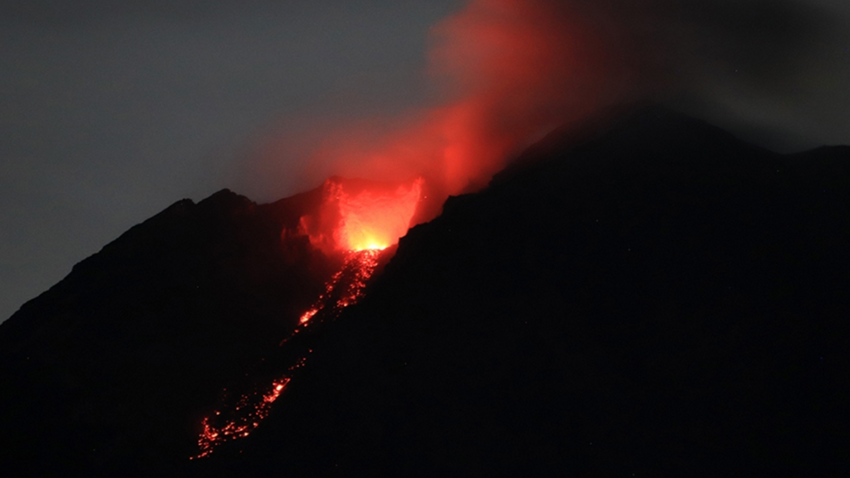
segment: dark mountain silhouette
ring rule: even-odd
[[[183,200],[129,232],[77,266],[67,278],[25,306],[0,328],[3,465],[36,472],[78,471],[90,475],[281,476],[831,476],[848,463],[841,439],[846,433],[848,314],[850,310],[850,147],[829,147],[787,157],[751,146],[710,125],[658,108],[648,108],[578,134],[559,130],[528,150],[480,192],[448,199],[439,218],[411,229],[364,299],[310,339],[315,349],[307,368],[290,383],[269,416],[250,437],[224,445],[209,457],[191,462],[200,417],[212,407],[221,389],[264,357],[282,354],[276,343],[291,329],[340,262],[313,249],[305,238],[284,233],[320,200],[318,190],[262,207],[225,190],[197,204]]]
[[[282,237],[282,232],[296,227],[300,215],[319,205],[321,189],[261,207],[225,189],[197,204],[184,199],[126,233],[98,253],[76,265],[63,281],[27,304],[0,327],[0,365],[2,373],[2,405],[3,461],[36,473],[40,470],[118,471],[122,465],[183,461],[196,450],[193,440],[202,408],[209,406],[229,378],[240,375],[294,328],[298,316],[320,292],[339,261],[313,250],[305,237]]]

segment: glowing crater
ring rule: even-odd
[[[298,325],[290,336],[282,341],[284,345],[305,329],[319,323],[336,318],[344,309],[358,302],[365,293],[365,287],[377,268],[382,251],[399,240],[407,231],[421,196],[422,179],[418,179],[407,186],[401,186],[389,192],[365,189],[353,194],[346,192],[340,182],[326,182],[325,200],[318,217],[302,217],[302,231],[308,234],[312,243],[325,250],[330,246],[347,251],[342,268],[329,279],[323,292],[309,309],[300,316]],[[247,437],[269,415],[272,405],[279,397],[297,370],[305,364],[307,355],[313,350],[306,350],[303,356],[278,379],[260,390],[244,394],[233,404],[225,404],[210,417],[205,417],[202,422],[203,429],[198,440],[199,454],[191,459],[209,456],[219,446],[229,441]],[[322,228],[328,224],[333,224],[333,231],[329,234]]]

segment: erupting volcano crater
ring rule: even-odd
[[[409,229],[422,196],[423,179],[419,178],[403,183],[380,183],[362,180],[349,180],[335,177],[325,181],[322,187],[322,201],[317,209],[301,216],[295,236],[308,236],[311,244],[329,255],[344,254],[343,266],[327,280],[324,291],[300,317],[297,327],[280,343],[282,359],[278,358],[260,366],[253,372],[259,377],[247,380],[247,390],[241,391],[235,401],[224,400],[220,407],[202,421],[203,428],[198,440],[199,453],[190,459],[206,457],[224,443],[249,436],[269,414],[271,407],[292,379],[296,371],[304,366],[311,350],[308,340],[298,340],[308,328],[313,331],[320,325],[331,321],[339,316],[343,309],[356,303],[365,293],[365,288],[377,269],[385,249],[395,244]],[[270,384],[263,382],[270,372],[269,368],[282,368]],[[284,229],[282,241],[294,234]]]
[[[336,177],[326,180],[323,186],[323,202],[315,213],[302,216],[298,232],[308,235],[312,244],[326,253],[384,249],[396,243],[407,231],[419,205],[422,194],[423,179],[419,178],[403,183],[382,183],[360,180],[346,180]]]

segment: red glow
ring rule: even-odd
[[[438,103],[391,118],[363,118],[330,134],[322,130],[306,173],[308,177],[325,177],[330,174],[388,180],[420,175],[428,178],[433,201],[441,203],[445,196],[483,187],[494,173],[503,167],[506,161],[555,127],[583,118],[605,106],[621,103],[637,86],[627,61],[615,57],[603,42],[605,37],[586,18],[597,14],[596,9],[579,3],[554,0],[470,0],[463,9],[434,26],[430,31],[429,73],[443,89]],[[269,154],[279,157],[286,152],[272,148]]]
[[[363,183],[353,180],[330,179],[324,183],[324,201],[317,214],[301,217],[301,232],[308,234],[312,244],[328,253],[343,251],[382,250],[394,244],[407,232],[420,200],[423,182],[421,178],[410,182],[397,185],[389,185],[381,183]],[[304,315],[309,320],[309,311]]]
[[[356,195],[348,195],[340,188],[338,195],[340,213],[342,217],[340,241],[347,250],[358,251],[370,249],[381,250],[397,242],[407,231],[421,194],[421,180],[417,180],[409,187],[400,186],[393,194],[378,194],[365,190]]]

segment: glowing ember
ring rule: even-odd
[[[300,323],[303,324],[307,323],[317,312],[318,314],[319,309],[314,308],[309,310],[302,315],[300,319]]]
[[[243,395],[238,402],[234,411],[247,410],[242,414],[234,414],[233,418],[220,427],[212,425],[209,417],[205,417],[202,422],[204,428],[198,440],[200,452],[197,456],[189,459],[205,457],[212,453],[215,447],[229,440],[246,437],[258,426],[260,421],[267,417],[270,411],[271,404],[277,399],[282,391],[289,382],[291,378],[285,377],[273,383],[271,389],[261,395],[261,400],[252,403],[252,396]],[[216,411],[215,415],[220,416],[222,412]]]
[[[329,315],[334,318],[346,307],[355,303],[362,297],[366,283],[373,273],[378,264],[381,249],[366,249],[358,251],[351,251],[346,258],[343,268],[332,276],[330,280],[326,285],[326,290],[311,308],[301,316],[300,323],[307,326],[315,316],[330,304]]]
[[[229,441],[246,437],[269,415],[271,407],[291,380],[294,372],[305,364],[306,357],[302,357],[283,377],[272,382],[271,386],[256,392],[242,395],[234,405],[223,410],[215,411],[213,417],[205,417],[202,422],[203,428],[198,441],[200,453],[191,459],[209,456],[215,448]],[[293,335],[284,340],[281,344],[288,342],[304,329],[314,323],[313,319],[318,317],[319,322],[337,317],[343,309],[356,303],[363,295],[366,284],[376,269],[381,251],[375,248],[349,252],[343,266],[327,283],[325,291],[311,308],[301,316],[299,327],[294,330]],[[307,355],[313,351],[307,350]]]

